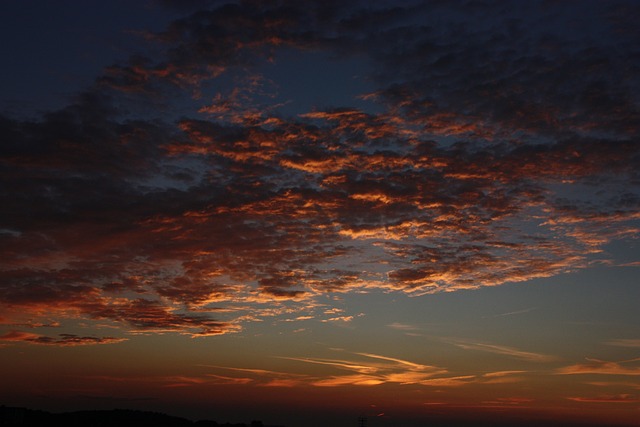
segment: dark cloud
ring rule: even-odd
[[[107,344],[118,343],[126,340],[125,338],[105,337],[79,336],[72,334],[59,334],[58,338],[19,331],[10,331],[0,337],[0,341],[13,342],[24,342],[32,344],[44,345],[67,346],[92,345],[97,344]]]
[[[587,266],[605,243],[637,233],[640,150],[638,143],[638,36],[622,13],[631,3],[588,2],[582,11],[563,3],[531,2],[517,10],[503,3],[250,1],[229,3],[213,2],[174,21],[164,32],[146,35],[155,47],[110,67],[69,106],[29,121],[0,116],[0,193],[4,202],[0,218],[0,304],[35,318],[46,309],[60,317],[79,315],[94,322],[107,321],[138,333],[161,332],[212,335],[240,330],[243,319],[282,315],[312,307],[319,294],[377,288],[414,293],[474,288],[547,276]],[[287,51],[302,55],[331,54],[335,61],[366,58],[375,89],[359,98],[376,104],[373,110],[338,105],[286,116],[280,109],[288,100],[279,98],[276,77],[263,76],[265,64],[293,66]],[[91,338],[37,338],[57,343]],[[364,265],[383,266],[371,274]]]

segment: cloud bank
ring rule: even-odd
[[[244,1],[231,3],[217,2],[174,21],[165,31],[144,35],[155,47],[111,66],[68,106],[33,119],[0,115],[0,189],[4,207],[0,213],[0,302],[12,324],[41,318],[78,319],[115,326],[129,333],[179,333],[200,337],[240,331],[244,322],[278,316],[293,319],[303,315],[331,321],[318,306],[319,297],[350,292],[402,292],[413,295],[463,290],[552,276],[608,261],[602,247],[613,241],[637,236],[640,222],[639,34],[631,18],[639,12],[635,2],[586,2],[580,14],[564,3],[530,2],[512,11],[509,4],[472,2],[385,2]],[[297,103],[278,94],[288,83],[264,72],[270,66],[295,72],[295,58],[363,61],[372,90],[361,94],[349,105],[323,105],[291,114],[283,107]],[[3,340],[65,345],[114,339],[61,335],[59,339],[13,330]],[[319,71],[306,79],[323,80]],[[475,348],[508,353],[505,349]]]

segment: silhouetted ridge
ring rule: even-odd
[[[187,419],[156,412],[119,409],[111,410],[92,410],[61,413],[52,413],[24,408],[0,406],[0,426],[43,427],[53,426],[70,427],[180,427],[281,427],[279,426],[265,426],[259,421],[253,421],[249,424],[232,424],[228,423],[220,424],[215,421],[207,420],[192,421]]]
[[[64,426],[75,426],[114,427],[128,425],[142,427],[183,427],[192,426],[193,422],[189,420],[160,413],[116,409],[118,410],[87,411],[83,411],[64,413],[54,415],[59,423]]]

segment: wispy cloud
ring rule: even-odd
[[[383,384],[399,384],[406,385],[413,384],[432,387],[457,387],[472,384],[491,384],[517,382],[526,371],[503,371],[466,375],[453,375],[445,368],[422,364],[402,359],[371,353],[352,353],[353,356],[359,356],[358,360],[346,359],[289,358],[285,359],[307,363],[325,365],[334,367],[341,371],[351,372],[346,374],[336,374],[325,377],[315,377],[309,379],[309,384],[326,387],[333,386],[360,385],[371,386]]]
[[[640,339],[613,339],[615,340],[610,340],[606,342],[607,345],[625,347],[636,348],[640,348]]]
[[[631,367],[623,366],[624,364],[633,363],[637,365],[640,359],[636,359],[620,362],[607,361],[589,358],[588,357],[586,363],[572,365],[562,368],[557,371],[558,374],[567,374],[571,375],[582,374],[618,375],[627,376],[636,376],[640,375],[640,366],[635,366]]]
[[[420,385],[439,387],[459,387],[474,384],[503,384],[514,383],[523,381],[523,376],[528,372],[524,371],[498,371],[494,372],[489,372],[481,374],[475,374],[432,378],[420,381]]]
[[[244,376],[234,376],[213,374],[212,377],[219,381],[239,384],[244,383],[252,383],[265,386],[291,386],[308,385],[322,387],[353,386],[373,386],[387,383],[404,384],[416,384],[431,385],[427,380],[447,373],[446,369],[412,362],[401,359],[368,353],[351,353],[352,358],[333,359],[298,357],[278,357],[282,359],[307,364],[320,365],[336,369],[336,373],[324,375],[292,373],[259,369],[204,365],[210,368],[248,374]],[[444,379],[439,385],[446,383]]]
[[[557,360],[557,358],[553,356],[534,352],[530,352],[506,346],[492,344],[468,342],[456,340],[449,340],[450,343],[466,350],[471,350],[487,352],[511,357],[532,362],[551,362]]]
[[[407,332],[414,332],[419,331],[419,328],[413,325],[396,322],[395,322],[388,325],[387,326],[387,327]]]
[[[280,387],[293,387],[302,385],[307,382],[308,376],[303,374],[298,374],[271,370],[247,368],[229,367],[213,365],[200,365],[204,367],[221,371],[234,372],[245,374],[242,376],[233,376],[229,374],[225,375],[213,374],[206,374],[206,377],[211,379],[218,384],[252,384],[258,386],[271,387],[275,386]]]
[[[494,315],[489,317],[495,317],[493,318],[500,317],[512,316],[516,315],[528,313],[532,311],[536,310],[536,307],[531,307],[533,308],[529,308],[520,310],[512,311]]]
[[[497,407],[511,407],[515,406],[526,405],[534,401],[535,400],[530,398],[516,397],[501,397],[503,398],[498,398],[494,400],[481,402],[486,405],[494,405]]]
[[[284,359],[301,362],[331,366],[350,371],[354,371],[363,374],[373,374],[379,371],[381,367],[363,363],[358,363],[346,360],[327,359],[305,358],[301,358],[283,357]]]
[[[617,389],[625,388],[632,389],[640,390],[640,382],[624,381],[590,381],[586,384],[602,387],[613,387]]]
[[[616,395],[601,395],[593,397],[567,397],[568,400],[587,403],[636,403],[640,402],[640,398],[636,395],[624,394],[618,394]]]

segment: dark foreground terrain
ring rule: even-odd
[[[16,407],[0,406],[0,426],[44,427],[48,426],[99,427],[126,427],[130,426],[141,427],[278,427],[276,426],[264,426],[261,421],[252,421],[248,424],[232,424],[228,423],[220,424],[215,421],[207,420],[192,421],[187,419],[154,412],[118,409],[112,410],[79,411],[73,412],[55,413]]]
[[[55,413],[18,407],[0,406],[0,426],[41,427],[130,427],[284,427],[264,425],[261,421],[254,420],[248,423],[220,423],[210,420],[204,420],[194,421],[187,419],[156,412],[120,409],[108,410],[90,410],[59,413]],[[526,419],[528,418],[510,419],[455,419],[447,417],[439,417],[430,419],[399,421],[369,419],[362,424],[361,420],[354,418],[353,427],[359,426],[372,427],[631,427],[627,424],[610,424]],[[309,424],[315,427],[334,427],[313,421]]]

